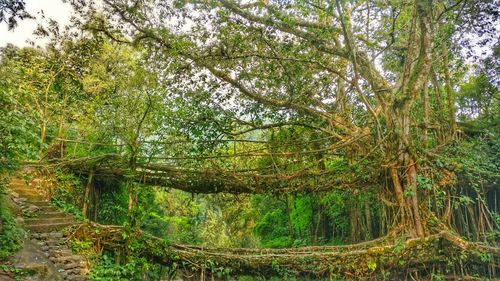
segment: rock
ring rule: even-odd
[[[15,279],[15,275],[14,274],[10,272],[4,271],[0,269],[0,280],[5,281],[13,281],[17,280]]]
[[[26,198],[14,197],[12,199],[16,204],[20,205],[21,210],[22,209],[26,206],[23,205],[26,200],[27,200]]]
[[[65,241],[63,240],[47,240],[47,244],[50,246],[57,246],[64,245],[65,243]]]
[[[71,263],[76,261],[80,261],[83,259],[79,256],[75,255],[71,256],[59,257],[55,257],[49,258],[54,262],[62,264],[66,264]]]
[[[39,207],[31,204],[29,204],[26,210],[27,212],[31,213],[35,213],[39,211],[40,209]]]
[[[70,256],[72,255],[72,251],[67,249],[61,249],[60,250],[56,250],[52,253],[57,257],[68,256]]]
[[[24,225],[24,219],[21,217],[16,217],[15,221],[17,224],[18,225]]]
[[[64,264],[64,269],[68,270],[80,267],[80,263],[76,262],[71,262],[73,263],[69,263],[65,265]]]
[[[53,253],[53,252],[66,249],[65,247],[61,246],[49,246],[49,251]]]
[[[60,240],[51,240],[54,239],[59,239],[63,238],[63,234],[59,232],[50,232],[46,233],[41,233],[40,236],[41,239],[51,239],[50,242],[58,241]]]
[[[33,239],[30,241],[38,246],[40,246],[40,247],[45,245],[46,244],[42,241],[36,240],[37,239]]]
[[[47,275],[48,269],[47,265],[33,262],[34,263],[26,263],[18,266],[18,268],[19,268],[25,271],[31,275],[39,276],[43,276]]]
[[[53,245],[51,246],[58,245],[62,245],[66,242],[62,239],[57,238],[57,239],[52,238],[48,238],[45,240],[48,245]]]
[[[85,276],[81,276],[75,275],[73,276],[68,276],[68,279],[66,280],[75,281],[84,281],[88,280]]]

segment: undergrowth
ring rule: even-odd
[[[82,213],[81,208],[77,207],[82,204],[81,199],[78,195],[83,193],[83,186],[79,178],[73,175],[74,174],[64,173],[58,171],[54,174],[57,180],[58,187],[54,191],[52,195],[52,205],[61,209],[65,212],[73,215],[80,220],[84,220],[84,216]]]
[[[89,275],[89,279],[92,281],[115,281],[138,280],[160,280],[162,271],[160,266],[156,264],[148,262],[145,258],[139,257],[130,257],[128,262],[121,264],[117,264],[117,258],[111,255],[103,254],[93,266]]]
[[[9,209],[5,205],[3,196],[5,192],[6,185],[7,179],[3,178],[0,181],[0,261],[4,261],[10,256],[17,252],[21,248],[22,242],[22,236],[19,228],[15,220],[13,215]]]

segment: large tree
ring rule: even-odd
[[[74,2],[87,16],[86,28],[103,33],[118,42],[144,46],[156,60],[156,66],[164,73],[173,73],[180,81],[172,86],[186,92],[210,89],[209,99],[240,107],[232,112],[237,124],[248,128],[242,132],[285,127],[303,127],[317,137],[312,143],[325,142],[305,153],[315,154],[317,164],[314,169],[308,167],[283,177],[269,177],[282,185],[294,185],[292,180],[308,175],[314,179],[329,175],[325,180],[305,180],[288,191],[316,191],[321,183],[321,190],[346,187],[355,190],[370,188],[377,190],[389,205],[397,207],[396,216],[401,229],[408,229],[411,236],[423,236],[430,232],[423,218],[427,211],[419,201],[422,192],[417,189],[417,178],[424,174],[423,160],[434,152],[435,146],[453,138],[456,131],[454,98],[449,66],[449,51],[446,42],[451,35],[445,32],[460,15],[460,11],[474,4],[466,1],[436,2],[423,0],[382,2],[376,1],[265,1],[243,2],[229,0],[215,1],[180,1],[173,3],[150,1],[105,0],[106,12],[96,14],[91,4],[85,11],[83,3]],[[256,190],[248,185],[222,188],[216,183],[209,192],[225,191],[239,193],[263,190],[262,186],[273,187],[273,181],[261,182]],[[332,154],[341,157],[349,167],[358,167],[341,173],[325,164]],[[444,81],[448,101],[445,105],[441,96],[442,87],[440,81]],[[431,117],[431,108],[436,108],[438,113]]]

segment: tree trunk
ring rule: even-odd
[[[364,203],[364,207],[366,222],[367,239],[371,239],[373,238],[372,221],[372,216],[369,203],[367,198],[365,198]]]
[[[42,120],[41,123],[41,128],[40,126],[41,131],[40,136],[40,156],[41,158],[44,150],[44,146],[46,138],[46,134],[47,124],[46,120]]]
[[[98,220],[98,215],[100,196],[100,189],[94,185],[93,184],[94,195],[94,199],[93,216],[93,221],[97,222]]]
[[[409,232],[410,236],[415,237],[420,237],[424,236],[424,232],[422,222],[420,217],[420,213],[417,194],[417,185],[416,181],[417,171],[415,159],[411,152],[411,131],[410,106],[406,105],[399,109],[397,109],[389,116],[393,121],[391,122],[394,133],[393,142],[388,148],[388,158],[394,160],[390,168],[390,173],[396,198],[399,206],[401,225],[405,227]]]
[[[313,239],[313,245],[316,245],[318,241],[318,236],[321,224],[322,216],[322,209],[321,204],[317,204],[319,205],[317,216],[316,226],[315,227]]]
[[[286,212],[287,214],[288,229],[290,238],[293,239],[295,238],[293,226],[291,217],[291,213],[289,203],[288,195],[285,195]]]
[[[451,80],[449,70],[449,57],[448,49],[445,41],[442,42],[443,56],[443,64],[445,80],[445,86],[447,94],[447,98],[448,110],[450,126],[450,131],[452,138],[455,136],[457,129],[456,116],[456,109],[454,101],[454,96],[453,91],[451,85]]]
[[[423,129],[422,140],[424,148],[428,148],[429,144],[429,139],[428,135],[429,123],[430,112],[429,99],[428,87],[426,85],[423,89],[422,94],[422,100],[424,111],[423,123],[424,128]]]
[[[443,105],[441,91],[441,87],[440,89],[438,78],[436,73],[432,69],[431,74],[431,80],[434,87],[435,98],[437,107],[436,115],[435,117],[437,125],[436,131],[437,139],[437,143],[440,144],[444,141],[443,130],[442,125],[444,120],[443,115],[444,108]]]
[[[82,212],[85,218],[89,217],[88,216],[88,210],[90,193],[93,182],[93,177],[94,173],[92,170],[88,178],[85,190],[85,194],[84,196]]]
[[[411,191],[411,195],[409,197],[410,203],[411,209],[412,207],[413,218],[417,236],[422,237],[424,236],[424,231],[419,208],[418,197],[416,177],[417,174],[416,169],[416,163],[411,157],[410,160],[407,175],[407,188]]]
[[[360,241],[359,236],[359,217],[360,213],[359,210],[359,206],[356,204],[357,202],[356,198],[351,199],[353,200],[349,200],[349,211],[348,209],[350,220],[350,233],[349,240],[353,243]]]
[[[134,206],[134,198],[133,185],[132,181],[129,181],[128,184],[128,209],[129,215],[130,215]]]
[[[135,173],[136,168],[137,164],[137,150],[136,141],[135,139],[133,143],[130,147],[131,151],[131,156],[129,160],[129,163],[130,173]],[[131,216],[134,205],[134,200],[135,202],[134,195],[134,186],[133,181],[131,178],[128,182],[128,208],[129,216],[130,214]]]

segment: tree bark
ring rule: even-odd
[[[45,119],[41,121],[41,125],[40,142],[40,156],[41,158],[43,153],[45,141],[46,139],[46,135],[47,123]]]
[[[288,229],[290,238],[293,239],[295,238],[294,230],[291,217],[291,212],[289,204],[289,200],[288,195],[285,195],[285,200],[287,217]]]
[[[437,75],[434,70],[431,70],[431,80],[434,87],[434,91],[437,108],[435,115],[436,122],[438,127],[436,129],[437,141],[438,145],[444,142],[444,137],[442,125],[444,120],[443,115],[444,109],[439,81]]]
[[[88,210],[90,193],[93,182],[93,180],[94,172],[92,171],[89,176],[87,182],[85,190],[83,205],[82,212],[85,218],[89,217],[88,216]]]
[[[372,216],[370,208],[370,205],[367,198],[365,198],[364,203],[364,207],[366,222],[367,239],[372,239],[373,237],[373,233],[372,224],[373,226],[372,220]]]
[[[410,159],[407,175],[407,179],[408,181],[407,186],[411,191],[410,202],[413,212],[413,218],[417,236],[422,237],[425,235],[421,218],[420,214],[420,210],[418,200],[418,195],[416,177],[417,174],[416,169],[416,164],[414,160]]]
[[[449,69],[449,54],[446,42],[442,41],[443,57],[443,65],[445,80],[445,86],[447,94],[448,114],[449,114],[450,130],[452,139],[455,135],[457,130],[456,115],[456,109],[454,95],[453,90],[451,86],[451,79]]]
[[[429,138],[428,134],[429,124],[430,109],[429,100],[429,95],[428,88],[426,85],[423,89],[422,94],[422,100],[424,111],[423,123],[424,128],[423,129],[422,140],[424,148],[428,148],[429,144]]]

